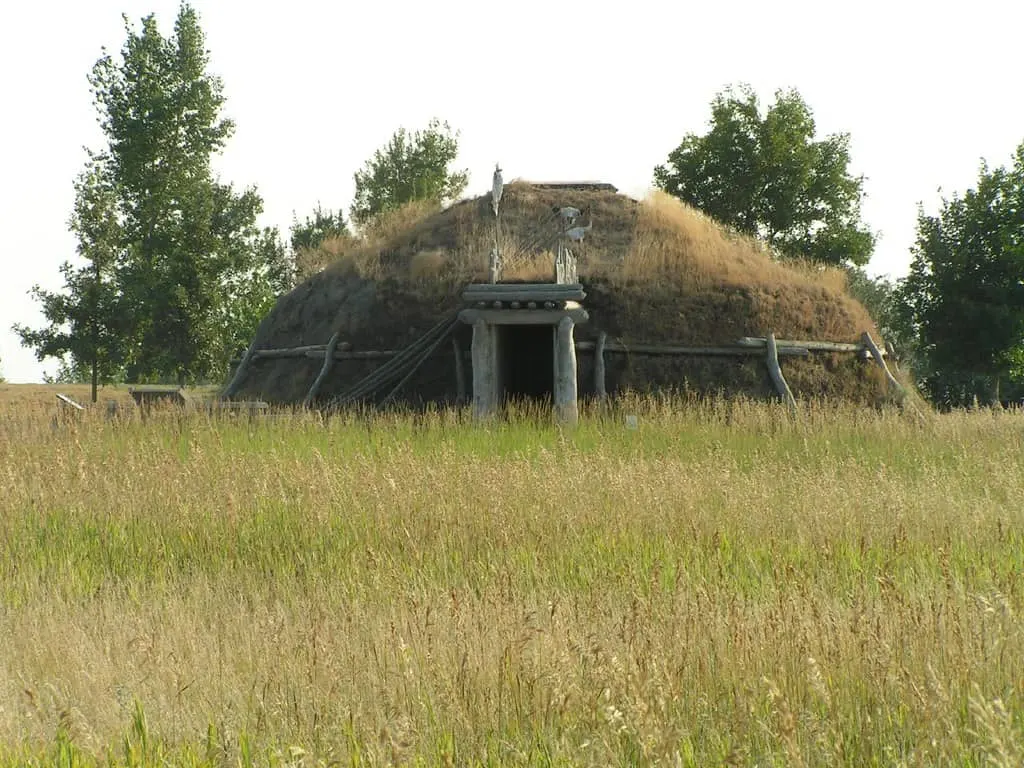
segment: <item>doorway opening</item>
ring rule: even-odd
[[[524,325],[497,325],[499,374],[501,398],[506,401],[527,401],[551,403],[553,399],[554,383],[554,351],[555,329],[550,324]]]

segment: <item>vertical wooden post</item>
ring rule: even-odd
[[[334,362],[334,354],[340,338],[340,332],[336,332],[329,340],[325,353],[324,361],[320,371],[310,388],[303,403],[303,407],[308,408],[313,402],[323,382],[326,378],[332,367]]]
[[[796,412],[796,401],[782,373],[778,357],[778,352],[776,340],[773,333],[769,332],[766,338],[766,360],[770,375],[773,381],[777,391],[780,396],[788,405],[792,413]]]
[[[493,327],[481,318],[474,323],[471,349],[473,372],[473,417],[480,420],[491,418],[497,406],[497,373],[496,346]]]
[[[573,340],[574,322],[570,316],[563,316],[557,326],[555,345],[556,366],[554,380],[554,401],[556,417],[563,423],[574,424],[578,423],[577,370],[574,338]]]
[[[606,368],[604,355],[607,338],[606,332],[601,331],[598,336],[595,347],[594,358],[594,380],[595,394],[598,398],[603,399],[607,397],[606,382]]]
[[[454,355],[454,370],[456,382],[457,403],[462,404],[466,402],[466,386],[464,364],[461,347],[457,338],[452,338],[452,347]]]

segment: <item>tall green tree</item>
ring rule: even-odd
[[[458,155],[458,134],[452,131],[449,125],[434,119],[423,129],[410,134],[403,127],[395,132],[388,143],[376,152],[355,175],[355,197],[350,214],[353,221],[361,226],[381,212],[393,210],[413,200],[436,200],[441,203],[451,202],[464,191],[468,181],[468,171],[448,170]]]
[[[796,90],[775,92],[775,100],[763,114],[757,96],[749,86],[738,86],[717,94],[711,104],[710,130],[704,135],[687,134],[681,143],[653,173],[657,186],[736,230],[762,239],[781,255],[832,264],[866,265],[874,248],[875,237],[860,220],[860,207],[863,196],[863,178],[849,174],[849,134],[835,134],[818,140],[812,112]]]
[[[22,336],[42,356],[62,351],[72,356],[72,369],[86,361],[83,337],[86,327],[115,328],[119,354],[110,359],[129,381],[161,380],[192,381],[215,378],[225,371],[232,350],[254,331],[258,316],[292,280],[286,255],[277,233],[255,225],[263,204],[255,188],[239,192],[213,178],[210,159],[223,149],[235,126],[220,115],[224,100],[221,80],[207,72],[208,55],[197,15],[188,4],[181,5],[171,37],[163,37],[153,14],[144,18],[138,31],[125,19],[127,39],[118,58],[105,53],[93,67],[89,79],[107,148],[90,156],[97,187],[107,191],[117,228],[107,237],[111,263],[103,263],[117,315],[88,323],[89,310],[104,306],[91,300],[86,286],[73,271],[65,273],[65,292],[59,297],[36,291],[51,326]]]
[[[991,169],[983,161],[976,188],[943,200],[937,217],[919,211],[911,271],[898,288],[899,309],[917,335],[924,385],[934,399],[949,406],[967,404],[974,398],[991,401],[999,399],[1001,383],[1024,380],[1024,219],[1024,142],[1017,149],[1011,166]]]
[[[77,238],[78,265],[65,261],[60,269],[64,279],[65,292],[48,292],[35,285],[31,292],[40,303],[49,325],[41,330],[35,330],[19,325],[13,326],[25,345],[34,347],[39,361],[51,356],[61,359],[61,380],[88,381],[92,383],[92,401],[96,403],[98,384],[111,382],[121,370],[125,348],[121,338],[126,329],[124,307],[116,283],[116,272],[122,245],[122,233],[117,210],[117,201],[103,156],[91,156],[85,169],[75,182],[75,204],[68,226]]]

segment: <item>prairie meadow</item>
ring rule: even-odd
[[[627,398],[611,409],[589,409],[576,429],[564,430],[529,411],[478,426],[463,412],[320,415],[286,412],[251,420],[169,412],[107,419],[99,410],[55,419],[52,407],[0,404],[0,765],[130,766],[315,765],[922,765],[1020,766],[1024,760],[1024,414],[1013,411],[911,415],[804,402],[796,419],[769,403]]]

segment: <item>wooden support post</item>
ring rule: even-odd
[[[607,332],[601,331],[598,336],[595,348],[594,367],[594,380],[595,394],[598,398],[603,399],[607,396],[606,383],[606,368],[604,354],[607,341]]]
[[[562,423],[573,424],[578,423],[577,370],[574,339],[573,340],[574,322],[571,317],[565,316],[558,322],[555,339],[554,403],[556,416]]]
[[[247,368],[254,355],[256,343],[255,337],[244,354],[229,384],[221,394],[219,399],[229,399],[236,392],[242,381]]]
[[[310,388],[303,403],[303,407],[309,408],[314,401],[322,385],[330,371],[334,362],[334,353],[340,338],[340,331],[334,334],[330,339],[325,351],[323,363],[319,373]]]
[[[777,391],[780,396],[787,404],[794,414],[796,410],[796,401],[783,375],[779,364],[777,344],[773,333],[768,333],[766,339],[766,360],[769,372]]]
[[[473,408],[474,419],[482,420],[492,418],[498,405],[497,379],[498,375],[494,327],[481,318],[474,322],[472,342]]]
[[[899,366],[896,352],[892,343],[888,341],[885,341],[885,349],[886,355],[892,362],[892,368],[898,372],[899,372]]]
[[[892,374],[889,369],[885,361],[883,354],[871,336],[869,332],[865,331],[861,337],[862,341],[869,351],[876,364],[883,370],[886,380],[889,386],[895,389],[901,402],[906,397],[906,390]]]
[[[457,393],[457,403],[462,404],[466,402],[467,397],[464,364],[461,347],[457,338],[452,338],[452,347],[454,355],[454,365]]]

